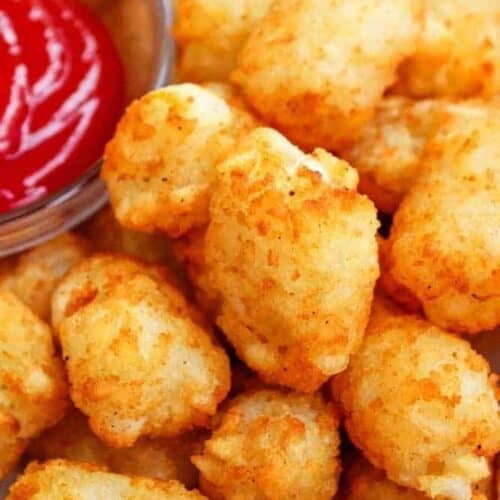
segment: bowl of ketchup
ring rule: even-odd
[[[98,177],[103,150],[127,104],[134,98],[167,82],[172,60],[172,47],[168,35],[171,13],[170,1],[158,0],[0,0],[0,256],[16,252],[37,244],[81,222],[101,207],[107,200],[106,190]]]

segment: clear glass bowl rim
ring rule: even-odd
[[[19,252],[49,239],[79,224],[105,205],[108,200],[107,194],[104,184],[99,177],[102,161],[102,157],[72,183],[46,197],[0,215],[0,257]],[[158,47],[156,58],[156,72],[149,90],[157,89],[168,82],[172,70],[175,54],[174,42],[170,35],[170,30],[173,20],[173,6],[171,0],[153,0],[156,7],[156,29],[164,32]],[[47,220],[50,217],[54,218],[53,223]]]

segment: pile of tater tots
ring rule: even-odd
[[[495,500],[499,491],[494,457],[500,452],[499,377],[469,342],[478,334],[491,336],[492,350],[500,354],[500,98],[500,1],[488,0],[177,0],[173,35],[178,46],[174,82],[130,104],[106,150],[102,174],[112,203],[81,228],[0,263],[0,479],[23,468],[8,493],[9,500],[177,499],[250,500]]]

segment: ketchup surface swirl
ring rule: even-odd
[[[0,213],[25,205],[60,189],[73,181],[99,159],[106,142],[111,136],[124,106],[125,90],[123,71],[117,51],[104,27],[86,8],[71,0],[0,0]]]

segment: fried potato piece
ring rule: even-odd
[[[64,415],[68,405],[67,388],[62,362],[55,355],[51,332],[48,326],[44,323],[10,292],[0,290],[0,480],[8,473],[20,457],[27,444],[27,440],[35,436],[46,428],[56,424]]]
[[[338,455],[339,438],[337,429],[338,421],[333,406],[325,403],[319,395],[302,395],[272,390],[261,390],[244,394],[234,399],[228,408],[218,415],[218,422],[211,438],[205,442],[203,454],[192,458],[201,473],[201,490],[211,498],[224,499],[268,499],[277,500],[295,498],[322,499],[329,500],[336,493],[340,466]]]
[[[27,305],[44,321],[50,321],[50,307],[52,294],[57,285],[69,269],[90,253],[90,245],[86,240],[73,233],[65,233],[22,254],[17,259],[7,259],[8,263],[0,272],[0,287],[11,291]]]
[[[397,301],[398,305],[403,307],[406,312],[422,315],[423,311],[421,303],[413,294],[409,289],[399,283],[394,279],[389,271],[390,268],[389,241],[378,236],[379,252],[379,262],[381,275],[380,276],[377,286],[380,289],[381,293],[385,293],[393,298]]]
[[[241,120],[243,112],[241,108],[234,109],[214,92],[192,84],[171,86],[151,92],[131,105],[118,126],[115,136],[107,146],[102,176],[108,187],[114,212],[120,224],[130,229],[148,232],[160,230],[176,238],[193,227],[205,225],[207,221],[210,190],[216,174],[215,164],[233,144],[236,137],[243,132],[252,120],[248,114]]]
[[[171,240],[162,234],[151,234],[130,230],[120,225],[114,216],[111,207],[108,206],[97,213],[91,220],[87,222],[83,228],[84,235],[91,240],[94,247],[97,251],[104,252],[119,252],[152,264],[159,263],[170,265],[173,261]]]
[[[180,81],[200,82],[211,81],[223,81],[228,79],[231,72],[236,66],[237,55],[253,29],[267,12],[272,0],[175,0],[176,13],[173,34],[178,47],[176,78]]]
[[[494,474],[495,478],[494,483],[494,494],[496,494],[496,499],[500,498],[500,454],[497,454],[496,460],[494,462]]]
[[[167,437],[177,435],[192,428],[207,425],[219,402],[223,400],[229,390],[230,376],[229,361],[225,353],[215,342],[210,332],[192,320],[190,307],[182,296],[174,287],[139,272],[126,276],[126,280],[106,284],[107,288],[93,295],[93,299],[59,324],[59,334],[71,386],[71,397],[76,406],[88,416],[91,429],[106,443],[115,447],[127,447],[133,445],[139,437]]]
[[[238,139],[261,124],[253,113],[246,100],[238,87],[229,83],[217,82],[212,81],[201,85],[204,89],[209,91],[225,101],[230,108],[233,115],[234,126],[232,131],[233,139]]]
[[[190,500],[200,500],[207,498],[195,491],[187,491],[178,481],[162,481],[138,477],[131,477],[107,472],[105,468],[98,467],[93,465],[62,460],[52,460],[42,464],[35,462],[31,463],[10,489],[6,500],[26,500],[30,499],[41,500],[80,500],[84,499],[101,500]]]
[[[19,439],[16,434],[15,425],[13,425],[13,421],[7,416],[7,417],[0,413],[0,480],[5,479],[18,463],[26,448],[28,443],[28,440]]]
[[[150,477],[165,480],[177,480],[190,489],[198,486],[198,471],[191,462],[190,456],[201,449],[202,441],[202,432],[191,431],[176,438],[164,439],[142,439],[133,447],[118,450],[114,448],[108,458],[108,467],[112,470],[127,475],[136,475]]]
[[[375,236],[378,224],[374,205],[356,192],[357,174],[348,164],[319,149],[307,156],[272,129],[258,129],[243,139],[225,162],[219,165],[219,179],[215,186],[210,210],[211,220],[205,239],[205,259],[211,286],[218,292],[221,308],[217,321],[243,361],[267,382],[283,385],[311,393],[332,375],[345,369],[351,353],[358,347],[368,319],[374,284],[378,276],[377,246]]]
[[[426,315],[432,323],[448,330],[470,334],[493,329],[500,324],[500,196],[500,169],[498,161],[500,146],[498,139],[500,132],[500,113],[492,108],[488,113],[477,109],[454,116],[429,144],[424,159],[427,174],[420,176],[404,200],[395,216],[387,251],[387,271],[395,282],[405,287],[421,302]]]
[[[194,295],[196,302],[207,317],[213,320],[216,318],[219,307],[219,299],[217,291],[210,282],[208,270],[205,258],[205,241],[206,227],[194,229],[173,242],[173,251],[175,256],[184,267],[194,290]]]
[[[272,388],[268,385],[265,385],[257,376],[257,375],[248,368],[244,363],[237,359],[235,359],[231,368],[231,390],[228,396],[232,398],[246,392],[259,389]]]
[[[426,2],[424,29],[416,51],[399,67],[399,77],[394,90],[398,93],[418,98],[450,96],[455,97],[470,97],[474,96],[493,97],[500,89],[500,5],[497,1],[479,0],[472,2],[468,0],[440,0]]]
[[[339,153],[356,168],[360,175],[359,190],[371,198],[379,210],[389,214],[395,212],[405,194],[411,187],[422,166],[421,161],[425,146],[430,138],[436,133],[439,126],[446,118],[445,104],[438,100],[417,101],[396,97],[388,97],[381,101],[372,120],[364,127],[360,136],[350,147],[343,150]]]
[[[173,241],[165,235],[159,232],[152,234],[131,230],[120,225],[114,216],[111,207],[107,206],[99,212],[80,229],[92,242],[94,248],[98,251],[104,253],[121,253],[149,264],[163,264],[168,269],[163,272],[169,275],[165,278],[187,295],[189,289],[185,274],[173,252]]]
[[[107,295],[115,286],[126,286],[128,280],[139,274],[147,275],[161,284],[165,283],[176,285],[176,280],[167,268],[159,265],[150,265],[119,253],[97,253],[83,260],[68,273],[55,290],[52,299],[52,324],[57,329],[66,318],[74,314],[80,309],[91,302],[99,295]],[[199,313],[187,303],[179,293],[172,294],[172,300],[177,300],[177,307],[180,313],[189,315],[198,322],[203,322]],[[167,287],[169,292],[171,287]]]
[[[57,425],[46,430],[36,439],[32,440],[28,448],[28,453],[30,457],[42,461],[53,459],[61,459],[98,465],[106,465],[107,456],[111,448],[108,447],[93,434],[88,426],[86,417],[77,410],[73,408]]]
[[[498,500],[499,498],[498,493],[495,488],[496,488],[495,473],[494,462],[491,468],[491,476],[481,481],[474,486],[474,491],[472,496],[472,500]]]
[[[360,454],[356,454],[343,462],[344,468],[344,472],[342,477],[340,493],[337,500],[424,500],[430,498],[426,495],[413,489],[403,487],[389,480],[383,471],[374,467]]]
[[[124,449],[115,449],[108,446],[97,438],[91,431],[83,414],[74,409],[58,425],[45,431],[40,437],[32,441],[28,449],[30,456],[41,461],[58,458],[108,467],[110,471],[123,474],[147,477],[164,480],[178,480],[189,488],[195,487],[198,480],[198,475],[197,471],[190,461],[190,456],[196,452],[201,444],[201,436],[197,433],[190,433],[184,434],[178,438],[153,440],[147,439],[141,439],[133,447]]]
[[[399,97],[387,97],[379,103],[375,116],[363,129],[361,134],[354,144],[340,152],[341,156],[352,164],[360,174],[359,192],[367,194],[374,202],[378,209],[389,214],[395,212],[404,196],[414,184],[416,178],[424,168],[423,158],[427,144],[454,115],[467,115],[475,109],[486,112],[488,105],[477,101],[466,101],[459,103],[441,99],[417,101]]]
[[[241,86],[249,101],[266,122],[279,129],[296,144],[308,149],[319,146],[335,150],[351,142],[372,115],[386,88],[393,83],[398,64],[415,50],[423,14],[421,0],[342,0],[334,2],[327,0],[275,0],[265,18],[251,34],[240,54],[237,68],[231,78]]]
[[[429,499],[430,497],[416,490],[404,487],[388,479],[383,471],[374,467],[359,452],[353,457],[348,457],[343,463],[344,474],[343,474],[340,488],[340,492],[335,498],[339,500],[422,500]],[[497,500],[493,490],[493,483],[492,478],[487,478],[474,486],[471,500]]]
[[[375,301],[372,316],[363,345],[358,353],[353,356],[348,369],[333,379],[333,394],[345,410],[345,426],[352,441],[376,467],[383,468],[390,479],[402,485],[420,490],[430,496],[455,500],[471,499],[474,484],[489,477],[490,471],[488,462],[500,448],[500,422],[494,388],[495,381],[485,360],[473,350],[467,342],[435,327],[417,316],[403,314],[398,308],[384,299],[380,298]]]

